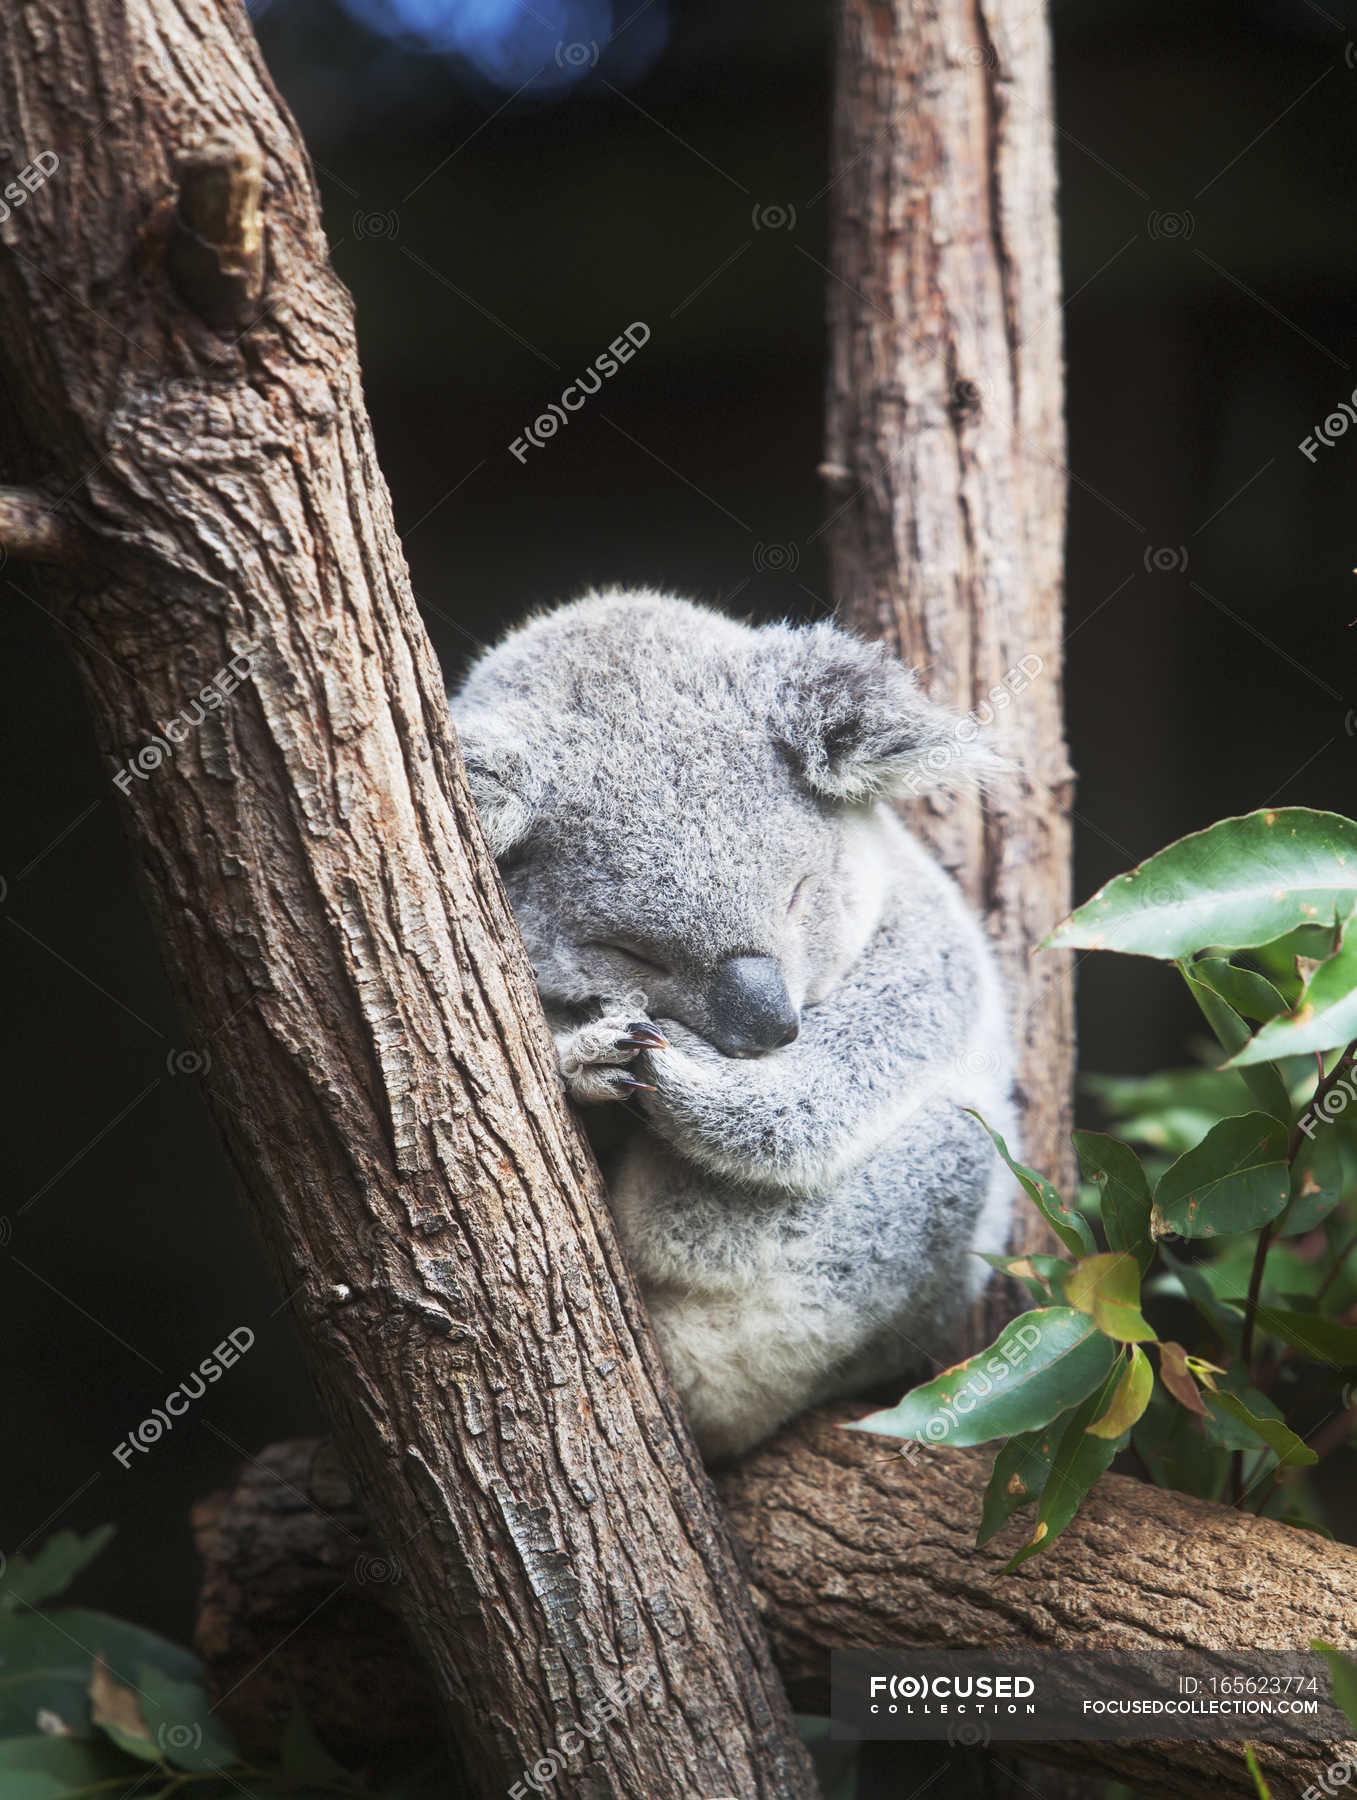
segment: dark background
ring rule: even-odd
[[[821,449],[828,76],[827,8],[797,0],[724,7],[709,0],[652,0],[610,43],[605,0],[536,0],[495,81],[467,60],[395,41],[395,0],[276,0],[256,18],[266,54],[315,154],[336,267],[355,295],[368,398],[417,590],[448,673],[522,610],[600,580],[659,585],[752,611],[810,616],[827,608],[816,469]],[[1307,459],[1297,445],[1354,390],[1353,44],[1329,0],[1178,5],[1057,5],[1055,25],[1070,414],[1068,723],[1079,780],[1077,893],[1214,817],[1280,801],[1352,810],[1356,590],[1351,505],[1357,432]],[[0,950],[12,1061],[0,1282],[8,1359],[0,1547],[14,1550],[58,1526],[119,1522],[119,1546],[83,1584],[90,1601],[187,1637],[195,1576],[186,1516],[192,1499],[228,1481],[240,1453],[319,1424],[283,1303],[266,1279],[208,1125],[120,838],[118,799],[93,749],[62,641],[36,573],[11,565],[2,580],[9,804],[1,851]],[[1196,1026],[1168,971],[1096,956],[1080,970],[1084,1069],[1129,1072],[1184,1061]],[[632,320],[648,322],[653,340],[559,436],[519,465],[506,446]],[[185,1422],[124,1472],[111,1451],[233,1326],[258,1340]],[[405,27],[495,15],[490,1],[406,0]],[[796,573],[760,573],[768,545],[799,547]]]

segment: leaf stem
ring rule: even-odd
[[[1251,1272],[1246,1315],[1241,1335],[1240,1354],[1251,1381],[1254,1379],[1252,1365],[1256,1313],[1268,1252],[1276,1234],[1276,1228],[1289,1210],[1289,1203],[1277,1220],[1271,1221],[1261,1229]],[[1314,1095],[1298,1116],[1289,1133],[1287,1156],[1288,1169],[1292,1168],[1306,1138],[1303,1123],[1307,1115],[1320,1105],[1327,1094],[1342,1077],[1357,1055],[1357,1039],[1344,1048],[1328,1075],[1321,1073]]]
[[[1343,1267],[1351,1253],[1357,1246],[1357,1233],[1354,1233],[1336,1256],[1333,1263],[1316,1291],[1315,1297],[1316,1301],[1320,1300]]]

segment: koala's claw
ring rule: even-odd
[[[619,1011],[557,1036],[560,1066],[569,1096],[579,1104],[591,1105],[624,1100],[641,1091],[655,1091],[653,1084],[628,1073],[622,1065],[631,1064],[640,1052],[667,1049],[669,1040],[648,1021],[633,1019]]]

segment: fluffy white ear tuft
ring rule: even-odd
[[[806,784],[821,794],[852,804],[925,793],[940,788],[972,786],[1011,770],[1011,763],[984,745],[980,723],[935,705],[920,692],[915,674],[901,665],[884,646],[855,639],[831,624],[820,624],[787,634],[782,677],[774,702],[774,732],[798,764]]]
[[[540,785],[521,749],[513,745],[491,725],[470,719],[456,727],[471,792],[490,851],[498,860],[527,836],[535,815]]]

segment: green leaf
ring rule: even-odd
[[[1073,1139],[1084,1177],[1101,1191],[1101,1218],[1110,1249],[1134,1254],[1143,1274],[1155,1257],[1150,1232],[1152,1194],[1143,1166],[1133,1150],[1117,1138],[1100,1132],[1074,1131]]]
[[[1255,1112],[1220,1121],[1195,1148],[1182,1155],[1162,1177],[1155,1191],[1155,1214],[1160,1234],[1171,1230],[1195,1239],[1255,1230],[1283,1212],[1290,1195],[1286,1126],[1269,1115]]]
[[[144,1762],[160,1764],[163,1760],[142,1713],[139,1693],[132,1686],[122,1683],[111,1673],[102,1657],[95,1657],[89,1687],[92,1720],[119,1749]]]
[[[1140,1276],[1137,1259],[1127,1250],[1084,1258],[1066,1281],[1065,1296],[1069,1305],[1092,1316],[1101,1331],[1120,1342],[1151,1342],[1156,1335],[1141,1313],[1139,1303]]]
[[[1289,807],[1230,818],[1172,844],[1131,871],[1112,880],[1052,933],[1043,947],[1105,949],[1171,960],[1184,959],[1207,945],[1234,950],[1262,945],[1305,923],[1326,923],[1351,912],[1357,900],[1357,824],[1339,815]]]
[[[1257,1800],[1272,1800],[1272,1792],[1259,1767],[1253,1745],[1246,1740],[1244,1746],[1246,1765],[1254,1785]]]
[[[1310,1466],[1318,1461],[1318,1456],[1280,1420],[1261,1416],[1254,1412],[1235,1394],[1217,1390],[1204,1396],[1209,1411],[1214,1415],[1224,1414],[1276,1454],[1280,1463],[1286,1467]]]
[[[88,1742],[60,1736],[34,1735],[0,1739],[0,1794],[7,1800],[64,1800],[95,1788],[111,1797],[115,1790],[111,1785],[121,1774],[126,1779],[126,1792],[141,1781],[145,1767],[131,1763],[104,1742]]]
[[[977,1548],[981,1548],[999,1532],[1018,1509],[1037,1500],[1048,1477],[1053,1453],[1071,1413],[1056,1418],[1045,1430],[1018,1434],[1009,1440],[996,1456],[982,1505],[982,1517],[976,1540]]]
[[[1326,1363],[1337,1369],[1357,1367],[1357,1326],[1346,1325],[1325,1316],[1261,1305],[1254,1308],[1258,1327],[1301,1351],[1315,1361]],[[1230,1304],[1247,1311],[1247,1298],[1229,1300]]]
[[[1309,1647],[1323,1658],[1329,1669],[1334,1703],[1353,1726],[1357,1728],[1357,1661],[1338,1648],[1322,1640],[1310,1640]]]
[[[1257,1022],[1265,1022],[1288,1011],[1287,1000],[1266,977],[1252,970],[1238,966],[1224,958],[1202,957],[1185,967],[1193,979],[1213,990],[1238,1016]]]
[[[212,1710],[212,1701],[201,1682],[177,1681],[145,1662],[138,1667],[138,1699],[146,1727],[160,1757],[174,1767],[193,1772],[215,1772],[241,1762],[240,1750]]]
[[[1291,1203],[1280,1229],[1284,1237],[1297,1236],[1309,1231],[1324,1221],[1342,1199],[1344,1183],[1340,1137],[1338,1133],[1321,1127],[1309,1141],[1302,1143],[1291,1168]]]
[[[120,1684],[131,1687],[140,1664],[149,1662],[177,1680],[202,1680],[202,1668],[196,1658],[146,1630],[97,1612],[63,1607],[39,1612],[20,1606],[0,1613],[0,1737],[30,1733],[39,1710],[50,1711],[79,1737],[94,1737],[87,1692],[95,1656],[101,1655]]]
[[[83,1537],[65,1529],[47,1539],[32,1559],[16,1553],[5,1562],[0,1588],[0,1607],[9,1608],[25,1603],[35,1607],[61,1595],[80,1571],[97,1557],[115,1534],[115,1527],[107,1523]]]
[[[1038,1508],[1038,1518],[1031,1540],[1012,1557],[1004,1572],[1011,1573],[1026,1560],[1049,1546],[1075,1515],[1086,1494],[1110,1465],[1123,1440],[1091,1436],[1088,1427],[1105,1409],[1116,1382],[1116,1371],[1111,1371],[1094,1392],[1074,1411],[1059,1440]]]
[[[1162,1386],[1156,1387],[1145,1415],[1133,1430],[1132,1439],[1160,1485],[1208,1498],[1218,1498],[1223,1494],[1230,1470],[1230,1453],[1210,1440],[1200,1428],[1200,1421],[1168,1395]]]
[[[1231,1066],[1243,1073],[1248,1066],[1261,1061],[1340,1048],[1357,1038],[1357,931],[1348,912],[1339,949],[1313,972],[1293,1012],[1263,1025],[1247,1046],[1232,1058]]]
[[[280,1745],[280,1758],[283,1774],[294,1782],[307,1782],[342,1788],[357,1787],[355,1779],[324,1747],[303,1707],[297,1703],[289,1716]]]
[[[1233,1058],[1251,1039],[1250,1027],[1236,1010],[1214,990],[1197,978],[1200,970],[1210,966],[1209,961],[1191,965],[1180,965],[1189,990],[1216,1036],[1227,1058]],[[1256,1067],[1238,1068],[1237,1072],[1262,1110],[1273,1117],[1289,1121],[1292,1112],[1289,1094],[1278,1070],[1272,1062],[1263,1062]],[[1222,968],[1230,968],[1229,964],[1218,964]]]
[[[1066,1248],[1076,1256],[1092,1253],[1096,1247],[1091,1230],[1081,1215],[1066,1203],[1052,1184],[1046,1178],[1012,1159],[1003,1137],[991,1129],[978,1113],[973,1113],[988,1133],[1000,1155]]]
[[[1280,1517],[1280,1522],[1294,1529],[1309,1531],[1331,1542],[1336,1542],[1334,1534],[1329,1528],[1317,1520],[1296,1512],[1285,1512]]]
[[[1115,1390],[1106,1412],[1087,1427],[1089,1433],[1099,1438],[1119,1439],[1135,1425],[1146,1409],[1154,1384],[1154,1374],[1148,1358],[1137,1343],[1128,1345],[1129,1361],[1125,1372]]]
[[[1033,1254],[1017,1257],[982,1253],[982,1258],[993,1268],[1018,1280],[1041,1305],[1053,1299],[1059,1301],[1063,1296],[1064,1283],[1072,1266],[1066,1259],[1051,1255]]]
[[[1189,1300],[1225,1344],[1233,1349],[1237,1348],[1241,1334],[1241,1322],[1226,1309],[1199,1266],[1185,1259],[1179,1260],[1162,1242],[1158,1248],[1159,1257],[1169,1272],[1178,1282]]]
[[[1086,1315],[1066,1306],[1030,1310],[1007,1324],[991,1348],[959,1364],[905,1395],[896,1406],[872,1414],[848,1428],[928,1442],[967,1446],[1040,1429],[1103,1382],[1117,1359],[1117,1348]]]

